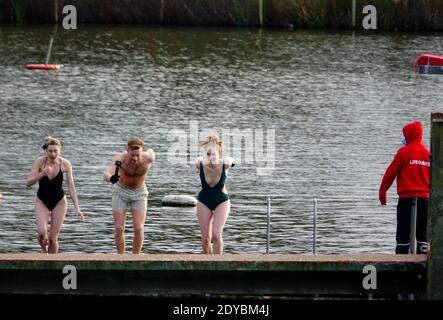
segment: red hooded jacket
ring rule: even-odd
[[[429,198],[430,186],[430,152],[422,143],[422,124],[418,121],[414,121],[404,126],[402,131],[406,141],[406,145],[400,148],[385,173],[382,180],[379,191],[379,196],[381,204],[386,204],[386,192],[397,177],[397,191],[399,198],[420,197]]]

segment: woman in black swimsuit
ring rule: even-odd
[[[38,239],[42,253],[58,253],[58,238],[67,210],[67,201],[62,187],[63,181],[63,174],[66,173],[68,187],[78,218],[84,222],[84,216],[80,209],[77,195],[74,183],[72,169],[70,162],[60,156],[61,144],[59,140],[47,135],[43,147],[46,152],[46,156],[39,157],[34,163],[26,182],[27,187],[32,187],[38,180],[39,186],[35,203],[35,213],[38,232]],[[51,217],[51,226],[48,237],[48,225],[49,217]]]
[[[225,185],[227,171],[234,166],[234,159],[229,157],[220,160],[223,142],[217,135],[209,135],[201,144],[207,156],[206,160],[198,156],[195,164],[200,173],[200,177],[202,189],[198,195],[197,210],[197,215],[200,227],[203,253],[208,254],[222,254],[223,250],[223,242],[222,235],[223,229],[230,211],[230,200]]]

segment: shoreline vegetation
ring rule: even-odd
[[[443,1],[439,0],[355,0],[356,6],[356,26],[353,28],[352,5],[353,0],[0,0],[0,22],[9,23],[61,23],[64,17],[63,10],[64,6],[73,5],[77,10],[77,23],[166,25],[199,26],[254,27],[273,27],[303,29],[362,29],[362,21],[366,15],[361,12],[366,5],[374,5],[377,10],[377,30],[420,31],[443,31]]]

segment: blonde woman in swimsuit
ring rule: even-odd
[[[71,196],[78,218],[83,222],[85,219],[80,207],[74,183],[72,167],[70,162],[60,156],[61,148],[61,141],[50,136],[46,136],[43,147],[47,154],[36,159],[28,176],[26,182],[26,186],[30,187],[38,181],[39,187],[35,203],[35,214],[38,233],[38,240],[41,247],[41,252],[54,254],[58,253],[59,246],[58,239],[67,211],[67,202],[65,194],[62,187],[63,181],[63,175],[66,174],[68,185],[68,190]],[[48,236],[48,228],[49,216],[51,219],[51,227]]]
[[[230,211],[230,199],[225,186],[226,176],[229,169],[235,165],[234,159],[230,157],[220,158],[222,151],[223,141],[215,134],[210,134],[201,144],[206,158],[198,157],[195,162],[196,167],[200,172],[200,177],[202,188],[197,198],[198,199],[196,211],[200,227],[203,253],[208,254],[223,254],[223,243],[222,232]]]

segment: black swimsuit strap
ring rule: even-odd
[[[202,162],[200,162],[200,175],[202,186],[203,187],[204,187],[208,186],[206,182],[206,181],[203,168]]]
[[[219,182],[217,183],[221,185],[219,186],[223,186],[225,185],[226,175],[226,174],[223,161],[222,162],[222,171]]]

